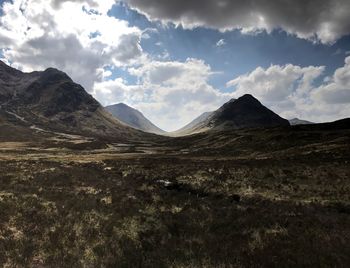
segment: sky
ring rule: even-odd
[[[122,102],[138,109],[160,128],[169,131],[179,129],[204,112],[213,111],[232,98],[237,98],[248,93],[253,95],[265,105],[287,119],[296,117],[316,122],[332,121],[350,116],[350,15],[350,1],[344,0],[168,0],[0,0],[0,59],[14,67],[26,72],[54,67],[66,72],[73,80],[79,83],[104,106]]]

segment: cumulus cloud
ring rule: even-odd
[[[223,31],[228,30],[239,29],[244,33],[258,32],[262,30],[270,32],[274,29],[282,29],[303,39],[318,40],[324,43],[332,43],[342,36],[350,33],[350,16],[347,14],[350,9],[350,1],[346,0],[247,0],[179,0],[175,1],[153,0],[123,0],[139,12],[146,15],[151,20],[160,20],[164,22],[172,22],[187,28],[191,28],[201,26],[218,29]]]
[[[333,76],[326,79],[320,86],[316,83],[323,75],[325,68],[324,66],[317,67],[311,66],[302,68],[302,67],[289,64],[284,66],[273,65],[266,69],[259,67],[250,73],[238,77],[233,80],[228,82],[227,86],[234,88],[233,96],[238,97],[244,94],[248,93],[253,95],[260,99],[263,103],[286,118],[300,117],[300,118],[318,122],[331,121],[350,116],[350,57],[346,57],[344,66],[336,70]]]
[[[176,130],[192,120],[196,116],[209,110],[215,109],[231,98],[231,94],[223,93],[211,86],[208,81],[210,77],[213,73],[210,67],[204,61],[196,59],[188,59],[184,62],[172,61],[152,61],[138,67],[129,68],[129,73],[138,79],[138,83],[133,85],[129,85],[123,80],[119,78],[112,80],[99,83],[95,85],[94,95],[102,101],[105,105],[123,101],[130,105],[139,109],[154,122],[162,128],[166,130]]]
[[[323,102],[324,103],[328,103],[333,105],[337,105],[341,106],[350,104],[350,60],[350,56],[345,59],[345,66],[336,70],[334,76],[328,82],[328,83],[319,87],[318,90],[313,92],[313,97]]]
[[[289,64],[285,66],[273,65],[266,69],[259,67],[249,74],[243,75],[227,83],[228,86],[236,86],[235,96],[244,95],[247,91],[254,92],[254,95],[260,99],[272,102],[279,102],[284,101],[292,94],[304,95],[309,90],[310,86],[314,79],[320,76],[324,70],[324,67],[309,67],[303,68]]]
[[[100,1],[94,0],[65,1],[49,0],[16,0],[3,3],[3,14],[0,18],[0,47],[3,51],[3,57],[15,67],[27,71],[39,70],[49,67],[55,67],[66,72],[77,82],[83,85],[90,92],[95,81],[101,81],[103,68],[107,66],[125,66],[130,65],[139,60],[143,55],[142,49],[140,45],[142,31],[135,27],[129,27],[127,22],[108,16],[107,13],[114,3],[113,0]]]

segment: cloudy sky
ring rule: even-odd
[[[251,93],[276,112],[287,118],[297,117],[317,122],[334,120],[350,116],[350,0],[123,0],[0,0],[0,59],[23,71],[42,70],[49,67],[55,67],[66,72],[104,105],[123,102],[140,110],[157,125],[166,130],[178,129],[202,113],[216,109],[231,98],[236,98],[246,93]]]

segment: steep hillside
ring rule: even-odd
[[[0,61],[0,108],[3,120],[15,125],[23,125],[29,127],[41,128],[48,130],[109,137],[114,138],[134,138],[141,137],[143,133],[126,126],[114,118],[90,95],[85,90],[82,86],[73,82],[71,78],[66,74],[56,69],[50,68],[42,72],[24,73],[8,66]]]

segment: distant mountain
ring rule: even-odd
[[[173,135],[191,133],[194,129],[195,128],[200,124],[206,120],[209,116],[213,114],[213,112],[205,112],[185,126],[182,128],[172,133]]]
[[[73,82],[71,78],[65,73],[53,68],[40,72],[24,73],[11,67],[0,61],[0,110],[3,122],[10,122],[15,125],[18,124],[34,128],[42,128],[57,131],[105,136],[113,138],[129,138],[142,135],[142,133],[124,125],[113,117],[90,95],[86,92],[82,86]]]
[[[192,124],[190,128],[186,128],[185,131],[179,132],[181,131],[176,132],[177,135],[184,135],[212,130],[218,131],[219,130],[225,130],[249,128],[269,127],[286,126],[290,126],[288,120],[282,118],[264,106],[255,98],[251,95],[246,94],[238,99],[232,99],[216,111],[210,114],[205,114],[203,117],[195,119],[200,122],[194,125]]]
[[[290,124],[293,125],[303,125],[316,124],[314,123],[309,121],[303,120],[296,118],[289,120]]]
[[[121,103],[113,105],[111,105],[104,108],[108,111],[116,118],[120,121],[132,127],[143,131],[146,132],[158,134],[165,134],[166,132],[157,127],[140,112],[137,110],[125,104]]]
[[[318,130],[316,131],[324,130],[328,131],[331,130],[335,130],[350,129],[350,118],[346,118],[335,121],[322,123],[307,124],[303,124],[295,125],[294,124],[293,129],[304,130]]]

